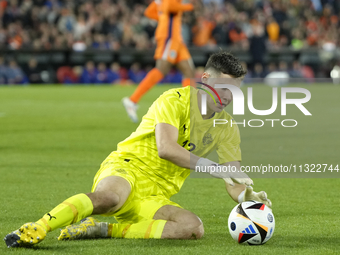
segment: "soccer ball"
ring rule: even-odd
[[[274,216],[270,208],[264,204],[260,202],[254,201],[248,201],[237,205],[233,209],[230,214],[228,219],[228,223],[229,231],[233,239],[239,243],[242,243],[252,245],[257,245],[266,243],[272,236],[274,232],[275,226],[275,221]]]

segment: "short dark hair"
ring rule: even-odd
[[[247,72],[243,67],[240,61],[230,53],[221,51],[222,52],[213,53],[209,58],[205,67],[205,72],[209,69],[214,69],[212,70],[216,72],[219,73],[227,74],[237,78],[244,76]]]

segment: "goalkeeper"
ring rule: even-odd
[[[241,156],[239,131],[236,124],[213,127],[213,119],[225,119],[232,123],[232,118],[224,109],[232,100],[232,94],[228,89],[220,88],[215,89],[221,100],[214,94],[214,98],[207,97],[206,114],[200,114],[203,90],[186,87],[168,90],[154,102],[138,127],[128,138],[118,144],[117,149],[105,159],[95,177],[91,193],[71,196],[35,222],[28,223],[4,237],[7,247],[29,246],[41,242],[48,232],[66,226],[61,232],[58,240],[66,240],[92,238],[141,238],[200,239],[204,233],[203,223],[198,216],[170,200],[171,196],[179,192],[190,171],[199,167],[208,168],[218,164],[205,158],[211,151],[216,150],[219,157],[219,164],[240,169]],[[202,80],[203,84],[213,86],[224,81],[239,87],[242,79],[246,72],[238,60],[229,53],[220,52],[211,55],[206,65]],[[235,202],[242,202],[248,200],[256,200],[272,206],[265,192],[255,193],[251,186],[253,182],[246,174],[239,171],[235,173],[224,173],[210,172],[215,177],[223,179],[228,193]],[[90,216],[96,214],[114,216],[118,223],[99,222]],[[71,225],[84,219],[81,224]]]

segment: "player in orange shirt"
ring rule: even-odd
[[[180,0],[156,0],[149,5],[145,11],[145,16],[158,21],[155,37],[157,44],[154,56],[156,63],[156,67],[152,69],[142,81],[131,96],[123,98],[122,102],[129,116],[133,122],[138,122],[137,109],[137,104],[144,94],[167,75],[173,65],[175,65],[182,73],[184,77],[181,85],[186,86],[190,85],[190,78],[193,78],[194,74],[194,68],[191,56],[182,38],[181,31],[181,21],[182,13],[184,12],[193,10],[193,5],[189,3],[187,4],[182,4]]]

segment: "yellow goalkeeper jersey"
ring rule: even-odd
[[[113,157],[121,157],[125,159],[130,159],[134,161],[134,165],[138,166],[140,172],[154,182],[164,190],[165,196],[170,197],[178,192],[186,179],[190,173],[189,169],[183,168],[176,165],[167,160],[161,159],[158,155],[155,136],[155,126],[159,123],[167,123],[177,128],[179,133],[178,138],[178,144],[195,154],[201,157],[206,157],[211,151],[216,150],[219,157],[219,163],[241,160],[240,143],[240,137],[237,125],[218,125],[213,128],[213,119],[224,119],[232,122],[232,117],[224,111],[215,114],[213,118],[207,120],[203,120],[197,104],[197,89],[188,86],[184,88],[171,89],[163,93],[151,106],[136,131],[123,141],[118,144],[117,151],[110,154],[108,158]]]

